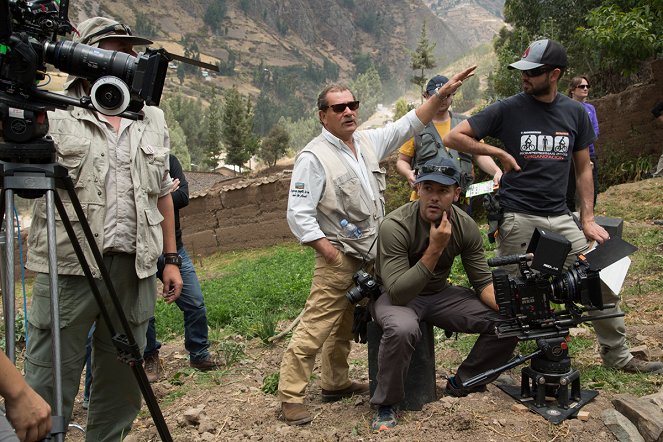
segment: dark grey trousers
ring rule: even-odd
[[[458,367],[456,375],[460,380],[465,380],[506,363],[511,357],[518,340],[517,338],[498,339],[495,334],[495,325],[504,318],[483,303],[472,290],[462,287],[450,286],[437,295],[427,296],[418,296],[405,306],[393,306],[388,295],[384,294],[370,304],[371,314],[383,331],[378,357],[377,387],[370,402],[377,405],[395,405],[404,399],[404,382],[414,349],[421,336],[419,321],[424,321],[451,332],[476,333],[480,335],[466,359]],[[488,383],[494,380],[496,375],[482,383]]]

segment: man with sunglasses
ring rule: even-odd
[[[520,71],[523,92],[493,104],[459,125],[444,138],[444,142],[455,146],[458,150],[497,157],[505,170],[498,195],[503,212],[497,237],[497,252],[499,256],[523,254],[536,226],[562,235],[572,242],[572,249],[566,263],[567,268],[575,261],[578,254],[588,250],[591,241],[602,243],[608,239],[608,233],[595,222],[593,207],[593,179],[588,146],[597,138],[582,104],[558,92],[558,85],[567,64],[566,50],[558,43],[548,39],[534,41],[524,53],[521,59],[508,67]],[[592,322],[600,345],[600,352],[604,365],[630,372],[663,373],[663,363],[641,361],[634,358],[627,346],[623,316]],[[580,203],[580,221],[566,207],[566,190],[572,161],[575,167],[575,175]],[[504,149],[476,141],[489,135],[503,141]],[[604,303],[617,303],[620,298],[605,287],[603,293]],[[620,313],[619,307],[593,312],[599,314]],[[517,266],[510,266],[509,272],[518,273]]]
[[[299,324],[283,356],[280,373],[279,392],[283,417],[288,424],[299,425],[312,421],[312,417],[304,405],[305,391],[311,377],[317,352],[322,349],[321,385],[323,402],[336,401],[354,394],[367,394],[369,385],[350,381],[348,359],[355,306],[346,300],[346,292],[353,284],[353,274],[362,267],[368,271],[375,256],[374,242],[379,224],[384,216],[385,171],[378,163],[431,121],[441,101],[457,90],[465,79],[474,74],[474,66],[456,75],[423,104],[397,121],[383,128],[357,131],[357,111],[360,103],[347,87],[340,85],[327,86],[318,96],[318,115],[323,128],[321,134],[310,142],[297,157],[292,174],[286,219],[292,231],[299,241],[316,249],[316,260],[311,290]],[[344,236],[341,223],[344,218],[361,230],[359,237]]]
[[[172,182],[168,174],[169,137],[163,112],[154,106],[144,106],[142,120],[131,120],[77,107],[49,112],[50,134],[56,143],[58,162],[67,168],[112,282],[130,330],[142,353],[149,319],[154,313],[157,291],[156,277],[158,257],[164,252],[166,263],[163,272],[163,297],[169,304],[177,299],[182,287],[175,236],[173,200],[170,193]],[[84,350],[90,328],[96,321],[96,327],[92,337],[92,382],[85,440],[117,441],[126,437],[142,404],[141,390],[130,366],[120,361],[106,322],[65,231],[62,221],[56,218],[58,289],[60,300],[62,394],[65,428],[72,414],[74,400],[78,391],[86,354]],[[35,202],[33,221],[28,238],[28,268],[38,273],[33,288],[25,369],[27,382],[53,407],[54,393],[49,288],[49,262],[45,202],[41,199]],[[108,18],[96,17],[81,22],[73,41],[103,49],[135,55],[133,45],[149,45],[152,41],[131,35],[128,27]],[[101,271],[87,246],[81,243],[87,261],[115,331],[125,332],[101,277]],[[64,86],[66,96],[78,98],[89,95],[91,85],[81,78],[69,77]],[[81,225],[75,217],[70,217],[76,236],[84,239]],[[66,208],[71,206],[66,193],[60,193]]]
[[[404,205],[388,214],[380,226],[378,240],[378,252],[375,263],[376,275],[382,294],[369,305],[373,317],[383,330],[378,356],[377,386],[370,402],[379,408],[371,426],[374,431],[384,430],[397,425],[396,405],[404,399],[404,384],[413,351],[421,337],[419,322],[423,321],[451,332],[478,333],[479,337],[467,357],[448,380],[444,394],[459,397],[486,390],[486,384],[492,382],[498,375],[491,377],[472,387],[462,388],[462,382],[509,361],[518,338],[498,339],[495,333],[496,323],[502,319],[497,312],[491,274],[487,265],[480,231],[471,217],[454,205],[461,193],[461,172],[456,162],[448,158],[436,158],[425,163],[419,169],[415,184],[419,199]],[[460,257],[473,289],[449,285],[448,278],[456,256]]]

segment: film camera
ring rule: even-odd
[[[0,96],[2,104],[2,115],[5,141],[24,142],[47,134],[48,126],[38,114],[43,111],[76,106],[95,109],[107,115],[120,115],[136,119],[141,117],[137,114],[144,104],[159,105],[170,56],[166,51],[149,49],[135,57],[121,52],[106,50],[70,41],[56,41],[57,37],[71,33],[74,29],[68,19],[68,0],[60,0],[59,5],[53,0],[0,0],[0,44],[4,50],[0,52]],[[38,89],[36,85],[47,77],[46,68],[47,63],[66,73],[88,80],[92,85],[90,96],[78,100]],[[19,108],[24,112],[13,112]]]
[[[612,238],[586,254],[579,255],[570,269],[564,271],[564,265],[572,244],[561,235],[537,227],[524,254],[493,258],[488,261],[490,266],[519,265],[520,276],[512,276],[503,269],[493,270],[493,282],[496,301],[504,320],[495,325],[498,338],[516,337],[520,340],[535,340],[537,348],[534,352],[523,356],[519,355],[506,364],[466,380],[461,384],[466,388],[496,378],[499,373],[528,361],[530,365],[522,368],[522,379],[519,386],[498,385],[503,391],[553,423],[558,423],[575,414],[585,404],[596,396],[598,392],[581,390],[579,372],[571,367],[571,359],[568,352],[569,328],[587,321],[594,321],[622,316],[622,312],[604,313],[599,311],[615,308],[614,304],[603,304],[600,271],[634,252],[637,248],[617,237]]]
[[[496,300],[501,314],[510,320],[498,326],[498,336],[518,336],[523,339],[529,339],[555,331],[565,325],[574,325],[580,322],[583,312],[604,309],[601,290],[600,268],[593,268],[585,255],[580,255],[568,271],[563,271],[564,263],[571,248],[571,243],[563,236],[537,228],[532,237],[525,255],[515,255],[490,259],[488,262],[492,267],[513,264],[518,264],[521,276],[512,277],[503,269],[493,270],[493,281]],[[552,304],[565,305],[565,310],[556,310]]]
[[[346,294],[348,301],[353,304],[358,304],[363,298],[369,297],[373,299],[378,297],[380,293],[378,285],[373,276],[361,269],[353,275],[353,280],[355,284]]]

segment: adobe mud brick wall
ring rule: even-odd
[[[654,119],[651,110],[657,102],[663,100],[663,60],[657,60],[651,63],[651,80],[646,83],[635,84],[618,94],[611,94],[596,100],[589,100],[596,107],[600,130],[600,134],[598,142],[598,154],[601,159],[601,148],[625,150],[638,157],[649,156],[655,165],[663,149],[663,125]]]
[[[189,205],[180,212],[180,217],[184,244],[190,256],[207,256],[216,252],[236,250],[267,246],[296,240],[290,231],[286,219],[287,198],[290,179],[290,172],[282,172],[271,176],[244,180],[213,189],[204,194],[191,197]]]

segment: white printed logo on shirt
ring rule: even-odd
[[[558,132],[554,135],[547,135],[537,131],[521,132],[520,147],[520,153],[522,157],[529,159],[537,158],[544,159],[562,160],[567,158],[569,149],[569,140],[568,133],[562,132]]]

